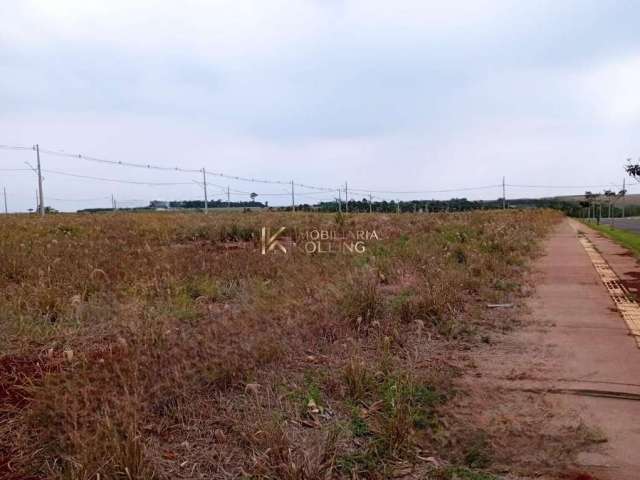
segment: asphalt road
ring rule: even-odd
[[[610,219],[605,218],[601,219],[601,224],[612,225],[617,228],[640,234],[640,217],[628,217],[624,218],[620,218]]]

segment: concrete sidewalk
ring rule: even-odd
[[[531,438],[530,450],[522,452],[523,465],[540,465],[542,477],[538,477],[534,469],[532,478],[556,479],[640,480],[640,349],[601,278],[583,244],[595,246],[596,255],[609,263],[610,278],[617,274],[631,291],[638,291],[640,268],[635,258],[624,249],[592,230],[572,220],[564,219],[545,240],[543,256],[537,260],[531,278],[535,292],[528,298],[522,325],[485,348],[474,353],[475,370],[466,380],[486,395],[492,392],[503,392],[504,403],[488,415],[499,419],[506,415],[517,415],[519,428],[513,441],[534,421],[539,429]],[[566,472],[549,473],[543,469],[546,461],[550,467],[565,468],[564,463],[573,459],[576,463]],[[588,437],[588,447],[573,457],[584,434]],[[547,439],[554,446],[554,451],[545,450]],[[585,242],[582,234],[592,243]]]
[[[599,447],[578,457],[579,465],[600,480],[628,480],[640,478],[640,383],[640,351],[585,250],[578,238],[578,230],[582,231],[592,242],[618,275],[633,281],[640,272],[637,261],[623,249],[597,233],[571,220],[565,219],[546,241],[546,255],[537,262],[537,275],[536,292],[528,302],[534,324],[549,326],[543,329],[526,333],[528,343],[538,352],[536,376],[528,381],[540,388],[558,391],[567,407],[578,412],[586,425],[598,428],[608,440]]]

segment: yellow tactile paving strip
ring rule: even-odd
[[[607,289],[610,295],[626,323],[639,348],[640,348],[640,305],[633,298],[633,296],[620,280],[619,278],[593,244],[586,236],[579,234],[578,238],[592,262],[604,285]]]

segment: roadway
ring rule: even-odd
[[[608,225],[612,225],[620,229],[640,234],[640,217],[626,217],[624,218],[602,218],[600,221],[601,224]]]

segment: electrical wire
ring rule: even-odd
[[[497,188],[503,186],[500,184],[498,185],[489,185],[474,187],[466,187],[453,189],[433,190],[425,190],[403,191],[374,190],[358,188],[348,188],[348,192],[372,193],[393,194],[415,194],[438,193],[446,193],[466,191],[483,190]]]
[[[510,184],[505,184],[506,187],[521,188],[529,188],[552,189],[567,189],[590,188],[599,188],[618,187],[619,185],[612,183],[611,184],[589,185],[532,185]]]
[[[117,161],[80,154],[75,154],[51,150],[43,148],[37,148],[41,154],[45,154],[69,158],[75,158],[87,161],[112,165],[163,171],[173,171],[185,173],[205,173],[209,175],[239,181],[268,184],[292,185],[304,188],[320,191],[329,191],[333,189],[288,181],[275,180],[271,180],[259,178],[230,175],[222,172],[215,172],[204,169],[191,169],[177,166],[173,167],[162,166],[148,163],[146,164],[141,163]],[[0,148],[19,150],[32,150],[32,148],[4,145],[0,145]]]
[[[112,197],[106,196],[104,197],[89,198],[75,199],[61,198],[51,197],[47,197],[47,200],[51,200],[65,202],[86,202],[101,201],[107,199],[107,200],[111,198]]]
[[[126,180],[92,176],[76,174],[54,170],[44,169],[43,168],[42,172],[48,173],[72,177],[84,179],[88,179],[100,181],[112,182],[117,183],[130,184],[152,186],[162,186],[185,185],[192,185],[192,182],[146,182]]]
[[[9,150],[35,150],[35,147],[31,147],[19,146],[8,145],[0,144],[0,149]]]
[[[177,166],[170,167],[147,163],[139,163],[118,161],[80,154],[75,154],[43,148],[39,148],[39,153],[111,165],[162,171],[171,171],[194,174],[202,174],[239,181],[305,188],[317,192],[339,192],[342,188],[323,187],[295,182],[231,175],[224,173],[210,171],[206,169],[194,169]],[[500,188],[502,184],[431,190],[382,190],[359,188],[344,188],[350,193],[401,195],[408,195],[463,192],[486,190]],[[118,183],[139,185],[156,186],[189,185],[195,182],[201,186],[202,182],[195,181],[189,182],[149,182],[117,179],[77,174],[55,170],[42,170],[46,172],[71,177]],[[576,189],[617,187],[615,183],[610,184],[590,185],[543,185],[505,184],[504,187],[515,188],[548,189]],[[207,182],[207,186],[219,188],[222,192],[247,195],[254,193],[235,189]],[[0,149],[25,151],[26,150],[36,150],[35,146],[30,147],[0,144]],[[259,196],[289,196],[292,192],[282,193],[266,192],[268,193],[258,193]],[[0,169],[0,171],[29,171],[25,168],[17,169]],[[296,192],[296,197],[307,195],[315,192]],[[380,196],[376,198],[383,200]]]

